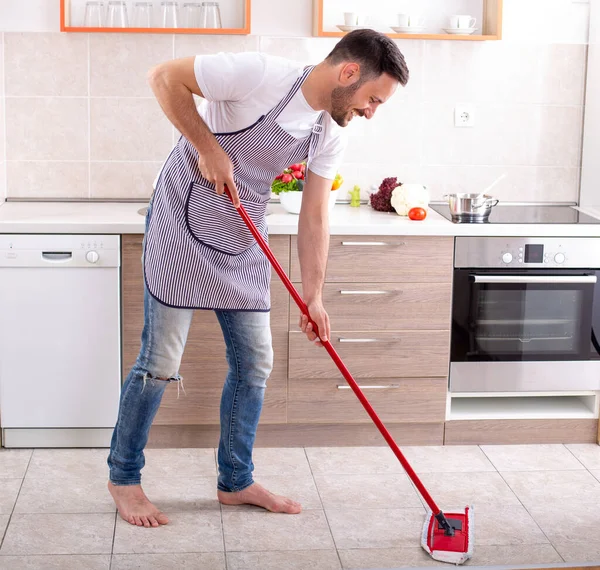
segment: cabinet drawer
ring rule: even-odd
[[[451,282],[453,265],[453,237],[393,236],[331,236],[329,250],[326,280],[330,282]],[[300,269],[297,248],[297,239],[294,235],[292,239],[291,264],[291,279],[297,281],[301,281]]]
[[[404,331],[389,332],[351,332],[331,331],[331,342],[354,378],[444,377],[448,375],[449,361],[449,331]],[[325,349],[316,346],[307,340],[302,332],[289,332],[289,378],[335,378],[340,376],[339,370]]]
[[[326,283],[323,292],[324,305],[330,317],[331,326],[338,330],[352,331],[417,329],[426,330],[450,330],[451,283],[405,283],[397,284],[375,283],[354,283],[345,285]],[[299,311],[292,308],[290,315],[290,331],[297,327]],[[296,283],[296,287],[300,289],[302,284]]]
[[[384,378],[358,382],[361,389],[383,422],[404,423],[420,423],[443,422],[445,418],[447,383],[447,378]],[[288,423],[368,423],[372,421],[354,393],[344,379],[312,379],[301,378],[289,380],[288,399]]]

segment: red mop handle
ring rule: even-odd
[[[400,450],[389,432],[378,416],[354,379],[329,341],[320,341],[327,351],[373,421],[409,476],[414,483],[432,511],[434,515],[441,512]],[[299,308],[308,318],[313,327],[314,332],[318,335],[318,327],[310,317],[307,306],[293,285],[271,250],[242,205],[240,205],[238,211],[249,229]],[[226,194],[231,199],[230,191],[225,187]]]

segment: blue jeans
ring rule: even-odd
[[[113,434],[108,461],[111,482],[116,485],[136,485],[141,483],[141,470],[145,464],[144,453],[151,425],[160,405],[164,391],[169,383],[182,381],[178,372],[194,310],[167,307],[158,301],[145,289],[144,301],[145,319],[140,353],[122,388],[118,418]],[[218,489],[227,492],[241,491],[253,483],[252,451],[268,378],[272,369],[273,356],[270,326],[270,312],[221,311],[217,310],[216,315],[220,324],[226,345],[226,357],[229,368],[222,394],[220,410],[221,431],[218,452]]]

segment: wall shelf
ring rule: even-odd
[[[157,27],[86,27],[82,25],[85,11],[85,0],[60,0],[60,28],[61,32],[111,33],[175,34],[216,35],[249,35],[251,31],[251,0],[227,0],[220,2],[223,8],[221,16],[223,21],[229,27],[215,28],[201,28],[179,27],[175,28]],[[131,10],[133,2],[127,1],[129,19],[133,16]],[[160,2],[156,1],[154,7],[157,15]],[[184,2],[179,2],[180,9]],[[239,23],[239,27],[234,26]]]
[[[428,33],[404,34],[394,33],[390,27],[380,26],[372,26],[392,39],[425,40],[475,41],[501,40],[502,36],[502,6],[503,0],[478,0],[481,4],[483,34],[459,35],[444,33]],[[328,16],[328,4],[336,0],[313,0],[313,35],[319,37],[343,37],[346,33],[337,29]]]

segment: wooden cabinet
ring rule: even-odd
[[[384,422],[399,425],[429,424],[437,427],[444,426],[449,362],[452,277],[453,265],[453,239],[448,237],[400,236],[331,236],[324,296],[324,303],[331,320],[331,342],[372,405]],[[288,423],[370,423],[370,419],[326,352],[305,342],[303,335],[294,329],[296,316],[292,313],[290,322],[288,412]],[[297,287],[302,289],[296,237],[291,238],[291,274]]]
[[[444,10],[444,14],[439,14],[440,3],[420,0],[417,13],[425,18],[424,29],[418,29],[418,33],[396,33],[408,31],[400,28],[392,29],[397,26],[397,12],[410,13],[410,7],[400,5],[401,3],[388,2],[377,6],[373,11],[374,5],[364,0],[350,6],[338,0],[313,0],[313,35],[320,37],[341,37],[353,27],[341,26],[344,22],[344,13],[348,10],[357,10],[363,17],[370,15],[364,25],[371,26],[392,38],[399,39],[458,40],[478,41],[485,40],[500,40],[502,36],[502,8],[503,0],[482,0],[479,6],[473,13],[481,16],[475,25],[477,29],[472,34],[455,34],[445,33],[443,28],[449,26],[446,15],[450,9]],[[470,3],[469,7],[472,11],[475,6]]]
[[[86,23],[87,0],[60,0],[60,32],[115,33],[219,34],[219,35],[250,34],[251,18],[251,0],[220,0],[219,13],[221,20],[221,27],[213,28],[202,27],[202,9],[199,3],[186,5],[177,1],[177,6],[168,8],[169,13],[165,18],[164,9],[160,3],[153,3],[149,8],[143,7],[138,15],[135,11],[141,9],[133,2],[128,2],[124,8],[120,8],[119,17],[115,20],[121,24],[124,22],[124,27],[112,27],[104,3],[90,24]]]
[[[398,442],[405,444],[442,444],[446,403],[449,350],[453,241],[450,237],[332,236],[324,295],[324,301],[332,322],[332,342],[374,408]],[[384,440],[326,352],[309,342],[298,329],[298,310],[277,276],[273,271],[271,324],[275,357],[273,372],[268,384],[256,445],[384,445]],[[219,325],[213,311],[197,311],[194,316],[180,370],[186,393],[172,385],[167,389],[151,432],[150,445],[183,446],[214,445],[218,434],[219,410],[222,387],[227,371],[224,343]],[[142,235],[125,235],[122,241],[123,363],[125,376],[137,358],[143,324]],[[301,292],[300,273],[295,236],[273,235],[270,244],[278,260]]]
[[[181,389],[178,396],[175,384],[167,389],[155,421],[155,425],[191,425],[218,424],[221,389],[227,372],[225,357],[225,346],[220,327],[213,311],[196,311],[189,333],[180,369],[180,373],[184,380],[185,393]],[[143,324],[143,274],[141,260],[143,235],[124,235],[122,242],[123,363],[123,374],[125,378],[138,355]],[[271,314],[274,355],[274,370],[269,380],[261,419],[261,423],[286,423],[287,367],[287,339],[288,309],[287,292],[280,283],[274,282],[272,289],[272,310]],[[271,241],[271,248],[284,267],[289,266],[289,236],[275,236]]]

